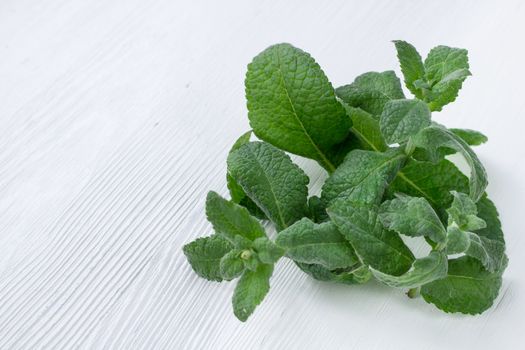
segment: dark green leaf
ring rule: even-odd
[[[235,289],[232,301],[235,316],[240,320],[245,322],[255,309],[262,301],[268,292],[270,287],[269,280],[273,272],[273,265],[260,264],[255,271],[246,270],[241,277]]]
[[[229,241],[222,237],[217,235],[213,235],[208,237],[199,238],[187,244],[183,247],[183,251],[193,269],[199,276],[212,281],[222,281],[223,279],[220,269],[220,262],[223,257],[233,249],[232,245]]]
[[[394,41],[397,51],[397,56],[399,60],[402,73],[403,72],[405,84],[410,91],[419,99],[423,98],[421,90],[414,85],[414,82],[424,78],[425,72],[421,56],[412,45],[404,41],[398,40]]]
[[[254,58],[248,66],[245,84],[250,123],[255,134],[261,139],[289,152],[316,160],[330,172],[335,170],[331,149],[345,139],[349,132],[351,122],[341,105],[337,100],[332,86],[319,66],[309,54],[289,44],[278,44],[268,48]]]

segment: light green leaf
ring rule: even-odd
[[[183,247],[183,251],[191,266],[198,276],[199,276],[212,281],[222,281],[223,279],[220,269],[220,262],[223,257],[233,249],[232,244],[224,238],[218,235],[214,235],[207,237],[199,238],[187,244]]]
[[[393,149],[382,153],[370,151],[356,150],[350,152],[342,163],[338,168],[326,181],[322,189],[322,197],[323,202],[328,204],[337,199],[367,203],[373,203],[378,204],[382,197],[384,190],[393,179],[405,161],[406,157],[400,149]]]
[[[462,139],[468,144],[472,146],[475,146],[480,145],[486,142],[487,142],[488,138],[483,134],[481,132],[469,129],[464,129],[450,128],[449,130],[458,136]]]
[[[266,143],[258,142],[251,142],[244,145],[229,155],[228,160],[228,171],[241,186],[246,193],[276,226],[278,230],[282,230],[301,218],[307,216],[308,212],[307,203],[307,186],[309,179],[303,171],[282,151]]]
[[[414,145],[426,150],[429,156],[432,161],[438,161],[440,157],[439,148],[444,147],[451,148],[461,153],[469,165],[471,170],[469,186],[470,190],[470,197],[477,202],[484,192],[488,183],[485,169],[476,155],[468,145],[468,144],[456,135],[442,126],[435,124],[422,130],[416,135],[412,139]]]
[[[421,294],[425,301],[433,304],[440,309],[446,312],[460,312],[466,314],[479,314],[486,310],[492,305],[498,294],[502,282],[501,271],[491,273],[485,270],[480,262],[473,258],[465,256],[457,259],[449,260],[447,277],[439,280],[434,281],[421,287]],[[506,265],[506,259],[502,265],[502,270]]]
[[[371,72],[365,73],[357,77],[352,84],[343,86],[336,89],[336,93],[338,97],[350,106],[359,108],[373,115],[379,116],[382,113],[385,103],[391,100],[400,99],[404,98],[401,84],[394,71],[387,71],[383,72]]]
[[[393,276],[371,268],[371,270],[376,279],[389,286],[399,288],[415,288],[438,279],[446,277],[447,273],[447,257],[443,252],[433,251],[426,257],[415,260],[410,270],[400,276]]]
[[[256,251],[259,259],[262,263],[269,264],[273,264],[279,260],[283,256],[285,252],[284,250],[269,239],[265,237],[255,239],[253,247]]]
[[[477,216],[477,207],[470,197],[463,193],[459,193],[455,191],[451,191],[454,198],[450,208],[447,210],[448,216],[448,224],[451,225],[454,223],[462,230],[466,230],[470,231],[482,229],[486,227],[485,221]]]
[[[404,76],[405,85],[417,98],[422,99],[422,91],[414,85],[414,82],[424,78],[425,72],[421,56],[413,46],[405,41],[397,40],[394,43],[396,47],[401,70]]]
[[[383,202],[380,208],[379,217],[384,226],[401,234],[415,237],[420,236],[427,236],[435,242],[443,242],[446,238],[446,231],[438,216],[426,199],[417,197],[413,197],[398,194],[397,198]]]
[[[323,266],[330,270],[349,267],[355,265],[358,261],[352,247],[340,233],[332,222],[327,222],[320,224],[315,224],[306,217],[295,223],[295,224],[280,232],[277,238],[276,243],[285,249],[287,256],[297,262],[311,264],[318,264]]]
[[[266,218],[264,214],[248,196],[247,196],[242,188],[228,172],[227,175],[227,185],[233,202],[245,207],[253,215],[259,218],[264,219]],[[239,148],[243,145],[249,142],[251,135],[252,131],[250,130],[239,137],[231,148],[229,153],[231,153]]]
[[[337,100],[332,86],[319,66],[309,54],[289,44],[278,44],[268,48],[254,58],[248,67],[245,83],[249,120],[255,134],[261,139],[283,150],[316,160],[329,172],[335,170],[336,165],[332,159],[332,148],[342,142],[348,135],[351,123],[342,106]]]
[[[455,100],[464,80],[471,74],[468,69],[469,67],[467,54],[467,50],[448,47],[446,46],[437,46],[430,51],[424,63],[426,75],[426,80],[431,87],[430,91],[425,94],[425,99],[429,104],[431,111],[440,111],[443,106]]]
[[[232,302],[235,316],[240,320],[245,322],[255,309],[262,301],[268,292],[270,287],[269,280],[273,272],[273,265],[260,264],[255,271],[246,270],[241,277],[234,291]]]
[[[399,100],[393,100],[386,103],[380,118],[380,126],[381,132],[388,144],[401,143],[407,141],[409,137],[415,135],[422,129],[430,125],[431,119],[430,111],[427,105],[422,101],[415,99],[413,100],[401,99]]]
[[[206,214],[208,219],[212,224],[215,231],[229,240],[230,242],[235,243],[235,236],[239,235],[251,240],[260,237],[264,237],[265,233],[264,229],[261,225],[255,218],[251,216],[247,209],[227,200],[223,198],[215,192],[211,191],[207,194],[206,205]]]
[[[359,108],[352,107],[343,102],[343,105],[351,119],[353,124],[351,130],[354,135],[358,138],[360,144],[360,148],[380,152],[384,151],[388,148],[381,133],[379,125],[379,121],[370,114]]]
[[[377,208],[345,201],[337,201],[327,209],[329,216],[336,225],[339,231],[352,245],[357,255],[364,264],[384,273],[394,275],[400,275],[408,271],[415,257],[396,233],[385,229],[379,219],[377,213]]]
[[[295,262],[301,270],[305,272],[313,278],[320,281],[340,283],[350,285],[359,284],[363,284],[369,281],[372,275],[368,267],[361,264],[357,264],[349,268],[329,270],[321,265],[301,263]]]
[[[454,254],[465,253],[465,255],[478,259],[489,272],[492,272],[500,270],[505,259],[505,244],[502,242],[482,236],[472,232],[462,230],[454,223],[448,227],[447,242],[447,254]]]
[[[225,280],[229,281],[240,276],[244,270],[244,264],[241,258],[240,259],[241,250],[237,249],[234,249],[222,257],[220,261],[220,271],[221,275]]]

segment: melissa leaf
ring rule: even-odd
[[[277,244],[285,249],[287,256],[297,262],[309,264],[318,264],[330,270],[349,267],[355,265],[358,261],[352,247],[345,238],[339,232],[332,222],[327,222],[320,224],[316,224],[306,218],[295,223],[295,224],[280,232],[276,240]]]
[[[399,288],[415,288],[433,281],[446,277],[448,265],[446,256],[444,253],[437,251],[433,251],[426,257],[415,260],[411,268],[405,273],[403,275],[397,276],[390,275],[374,269],[371,270],[375,278],[381,282],[389,286]]]
[[[415,237],[420,236],[427,236],[435,242],[444,242],[446,238],[446,231],[441,222],[440,219],[426,199],[398,194],[396,198],[382,203],[380,208],[379,217],[384,226],[401,234]]]
[[[262,237],[255,240],[253,246],[257,253],[258,258],[262,263],[269,264],[273,264],[276,262],[284,255],[285,251],[280,247],[266,237]]]
[[[359,108],[355,108],[343,103],[346,110],[352,121],[352,126],[351,131],[358,139],[360,148],[379,152],[383,152],[388,148],[381,133],[378,119],[367,112]]]
[[[228,172],[227,175],[227,185],[233,202],[245,207],[253,215],[259,218],[264,219],[266,218],[264,214],[248,196],[247,196],[242,188]],[[239,137],[231,148],[229,154],[236,150],[241,146],[249,142],[251,135],[252,131],[250,130]]]
[[[235,316],[240,320],[245,322],[255,309],[262,301],[270,289],[269,280],[273,272],[273,265],[264,264],[260,264],[255,271],[247,270],[241,276],[234,291],[232,302]]]
[[[350,242],[360,260],[366,265],[384,273],[394,275],[400,275],[408,271],[415,257],[395,232],[385,230],[377,214],[377,209],[367,205],[360,204],[343,201],[337,201],[327,209],[329,216],[343,236]]]
[[[458,136],[462,139],[468,144],[472,146],[475,146],[480,145],[484,143],[488,140],[487,136],[478,131],[469,129],[464,129],[450,128],[449,130]]]
[[[261,139],[286,151],[316,160],[329,172],[334,171],[337,164],[333,160],[333,148],[345,140],[349,132],[351,122],[341,105],[337,100],[332,86],[319,66],[309,54],[289,44],[278,44],[268,48],[254,58],[248,67],[245,83],[249,120],[255,134]]]
[[[430,111],[428,107],[423,101],[417,100],[411,100],[402,99],[398,100],[392,100],[386,103],[380,118],[380,126],[381,132],[388,144],[401,143],[407,141],[409,137],[415,135],[422,129],[430,125]]]
[[[238,249],[234,249],[222,257],[220,261],[220,272],[223,279],[229,281],[240,276],[245,269],[244,264],[240,256],[242,251]]]
[[[275,225],[281,230],[307,215],[307,185],[309,180],[305,173],[282,151],[266,143],[260,142],[249,142],[230,154],[228,158],[228,171],[246,193]]]
[[[404,78],[406,87],[418,98],[422,100],[423,96],[422,91],[413,84],[417,81],[424,78],[425,74],[425,69],[421,57],[415,48],[410,44],[404,41],[396,40],[394,43],[397,50],[397,55]]]
[[[438,150],[443,147],[451,148],[461,153],[469,165],[471,170],[469,186],[471,198],[475,201],[479,200],[484,192],[488,183],[485,169],[476,155],[472,150],[468,144],[459,137],[442,126],[438,125],[432,125],[422,130],[416,135],[412,139],[414,145],[426,150],[429,156],[432,161],[438,161],[440,157]]]
[[[446,312],[458,312],[466,314],[479,314],[488,309],[494,302],[498,294],[502,282],[501,271],[489,272],[483,268],[483,265],[477,260],[467,256],[449,260],[448,269],[448,273],[445,278],[426,284],[421,287],[421,294],[425,301],[433,304],[440,309]],[[502,270],[506,265],[506,258],[502,265]]]
[[[378,204],[382,196],[385,189],[394,178],[405,161],[406,157],[402,151],[398,149],[392,149],[382,153],[369,151],[357,150],[351,151],[347,156],[344,161],[330,177],[326,181],[322,189],[321,199],[328,204],[337,199],[357,202]]]
[[[211,191],[207,194],[206,205],[206,214],[208,219],[217,233],[235,244],[235,236],[239,235],[249,240],[253,240],[259,237],[265,237],[265,233],[264,229],[261,225],[255,218],[251,216],[247,209],[227,200],[223,198],[215,192]]]
[[[192,268],[197,275],[208,280],[221,282],[223,278],[220,267],[221,259],[230,252],[233,248],[232,244],[224,238],[218,235],[214,235],[207,237],[199,238],[190,243],[186,244],[183,248],[183,251]]]
[[[477,216],[477,207],[473,200],[465,194],[452,191],[451,192],[454,198],[450,208],[446,210],[449,216],[448,219],[449,226],[454,223],[462,230],[475,230],[482,229],[486,227],[485,221]]]
[[[334,282],[348,285],[361,284],[368,282],[372,275],[368,267],[361,264],[357,264],[354,266],[346,268],[330,270],[321,265],[315,264],[309,264],[296,262],[299,268],[316,280],[327,282]]]
[[[343,101],[350,106],[359,108],[373,115],[379,116],[382,112],[385,105],[388,101],[398,99],[403,99],[404,95],[401,86],[401,84],[394,71],[387,71],[383,72],[371,72],[365,73],[357,77],[352,84],[343,86],[336,89],[337,96]]]

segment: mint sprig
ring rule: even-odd
[[[212,281],[238,280],[233,296],[233,311],[238,320],[246,321],[270,290],[270,280],[277,263],[284,257],[291,260],[303,271],[316,280],[350,285],[366,283],[372,278],[390,287],[406,289],[411,299],[420,292],[422,299],[444,311],[478,315],[489,308],[497,297],[508,261],[497,209],[484,192],[488,182],[485,168],[471,147],[487,141],[486,135],[471,129],[449,129],[432,121],[431,114],[456,99],[464,81],[470,75],[467,50],[441,46],[434,47],[424,61],[413,45],[403,41],[394,41],[405,84],[415,98],[406,98],[400,81],[394,71],[364,73],[347,85],[334,89],[323,71],[309,54],[289,44],[276,44],[257,55],[249,65],[245,83],[249,122],[258,141],[251,141],[252,131],[242,134],[231,148],[227,161],[227,183],[231,199],[226,199],[214,192],[209,193],[206,202],[206,214],[216,234],[200,238],[184,246],[183,251],[197,275]],[[320,193],[308,197],[309,177],[292,160],[286,152],[313,159],[329,173]],[[429,255],[416,258],[402,237],[422,237],[429,245]],[[470,166],[470,177],[465,176],[446,156],[453,153],[460,153]],[[275,227],[277,236],[268,235],[261,220]]]

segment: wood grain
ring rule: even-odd
[[[0,349],[417,349],[514,348],[521,343],[519,325],[525,310],[523,265],[525,261],[521,219],[524,195],[523,91],[525,52],[522,42],[525,8],[521,1],[444,1],[436,2],[338,1],[326,3],[315,1],[112,1],[97,2],[52,0],[44,2],[25,0],[0,3],[0,250]],[[226,196],[225,163],[227,151],[237,136],[248,129],[243,84],[246,64],[261,50],[275,42],[289,42],[312,53],[336,86],[350,82],[358,73],[397,68],[392,39],[408,39],[424,52],[438,43],[468,48],[473,75],[464,86],[456,103],[433,117],[449,126],[477,128],[489,136],[489,143],[477,149],[489,172],[489,192],[500,209],[509,248],[510,263],[497,304],[479,318],[443,314],[420,300],[408,300],[403,293],[375,284],[351,287],[316,282],[299,272],[293,264],[283,261],[277,265],[268,297],[247,323],[238,322],[231,311],[232,284],[209,283],[195,276],[181,252],[182,244],[212,231],[202,212],[206,191],[213,189]],[[294,158],[312,176],[311,193],[318,191],[325,175],[312,161]]]

